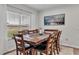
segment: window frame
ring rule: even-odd
[[[21,24],[22,22],[21,23],[22,19],[22,16],[29,16],[30,18],[29,29],[31,26],[31,14],[23,14],[11,11],[7,11],[7,20],[8,18],[8,13],[15,14],[15,15],[19,15],[20,17],[19,24],[18,25],[14,24],[16,25],[12,24],[8,24],[7,22],[7,26],[20,26],[27,27],[29,25],[25,25]]]
[[[11,11],[7,11],[6,16],[7,14],[7,20],[10,19],[8,17],[8,13],[15,14],[16,15],[20,15],[19,25],[18,23],[18,25],[14,24],[16,25],[12,24],[7,24],[7,29],[8,32],[7,33],[11,34],[9,30],[10,30],[10,28],[16,28],[13,30],[17,30],[18,27],[19,29],[19,30],[23,27],[27,27],[29,30],[31,27],[31,22],[32,18],[31,20],[31,14],[24,14],[19,13]],[[30,22],[29,26],[27,25],[25,25],[21,24],[22,18],[22,16],[27,16],[28,15],[30,18]],[[6,36],[8,37],[8,41],[9,40],[13,37]],[[7,21],[5,22],[7,23]],[[12,30],[13,29],[11,29],[11,30]]]

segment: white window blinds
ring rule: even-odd
[[[26,26],[30,26],[30,24],[31,16],[29,15],[25,15],[12,12],[8,12],[7,15],[7,24],[10,25],[21,25]]]

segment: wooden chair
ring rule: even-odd
[[[20,30],[22,31],[18,31],[18,33],[27,34],[30,32],[27,30]]]
[[[53,50],[54,50],[54,54],[59,54],[59,48],[58,50],[59,45],[58,44],[60,43],[58,39],[59,31],[57,31],[52,34],[54,34],[53,38],[55,41],[54,42],[55,44]]]
[[[30,35],[31,34],[38,33],[38,29],[34,29],[36,30],[30,30],[28,31]]]
[[[57,51],[56,46],[56,42],[58,40],[54,37],[58,35],[58,32],[54,32],[53,34],[50,34],[47,40],[47,43],[46,44],[42,44],[36,47],[35,49],[38,51],[40,51],[40,54],[45,53],[47,55],[57,54],[54,52]]]
[[[62,31],[57,31],[55,37],[54,35],[55,43],[56,47],[55,45],[55,51],[56,51],[58,55],[60,51],[60,36]],[[56,54],[56,53],[55,52],[55,54]]]
[[[30,46],[30,45],[25,43],[23,39],[23,35],[21,34],[14,34],[14,36],[13,34],[16,45],[16,53],[18,56],[20,52],[20,56],[21,54],[26,55],[27,53],[27,55],[31,53],[32,46]]]
[[[58,34],[55,38],[57,39],[56,44],[57,55],[58,53],[59,55],[60,47],[60,40],[61,32],[63,32],[56,29],[46,29],[43,31],[47,34],[52,34],[50,33],[58,31]],[[42,43],[45,44],[45,42]]]
[[[59,31],[57,38],[57,44],[56,42],[57,46],[58,51],[60,51],[60,38],[62,31]]]
[[[44,32],[46,34],[50,34],[54,32],[55,31],[59,31],[56,29],[45,29]]]
[[[55,29],[45,29],[44,32],[46,34],[52,34],[53,32],[57,32],[59,30]],[[46,41],[42,43],[42,44],[46,44]]]

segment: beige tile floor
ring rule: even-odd
[[[79,49],[76,49],[64,46],[61,46],[61,50],[60,55],[79,55]],[[12,52],[5,55],[16,55],[16,52],[14,51]]]

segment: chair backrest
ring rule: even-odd
[[[46,34],[50,34],[54,32],[55,31],[59,31],[56,29],[45,29],[44,32]]]
[[[58,39],[59,42],[60,38],[62,31],[59,31],[57,39]]]
[[[19,48],[23,50],[24,51],[25,51],[25,47],[23,38],[23,34],[15,34],[13,35],[14,37],[15,42],[16,46],[16,49],[20,49]]]
[[[27,30],[21,30],[23,31],[18,31],[18,33],[27,34],[30,32]]]
[[[34,29],[36,30],[29,30],[29,34],[31,34],[38,33],[38,29]]]
[[[54,44],[56,40],[57,42],[58,31],[54,31],[56,32],[53,32],[53,34],[50,34],[47,40],[47,46],[46,47],[47,51],[52,49],[52,48]]]

